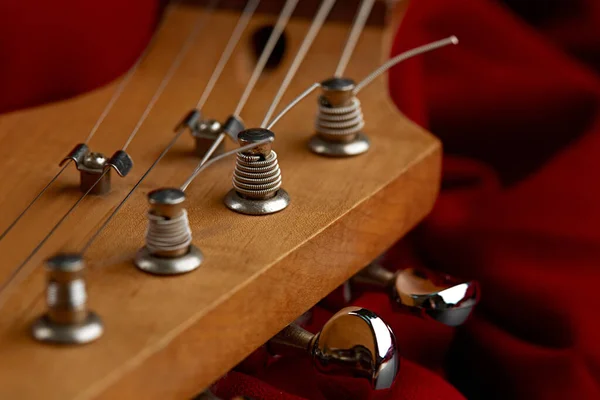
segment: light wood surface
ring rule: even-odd
[[[389,100],[385,80],[380,79],[360,94],[372,147],[368,153],[351,159],[328,159],[311,154],[305,145],[312,134],[316,103],[314,95],[302,103],[277,124],[275,148],[279,155],[285,188],[291,194],[291,206],[279,214],[262,217],[248,217],[230,212],[221,202],[230,185],[234,158],[220,162],[207,170],[188,189],[188,210],[196,244],[206,254],[205,262],[196,272],[168,279],[140,273],[132,264],[132,256],[143,243],[147,192],[158,187],[181,185],[196,164],[191,137],[185,136],[151,174],[86,255],[90,306],[105,320],[106,334],[97,342],[80,347],[54,347],[35,342],[29,335],[30,323],[45,309],[43,260],[59,250],[78,250],[127,192],[171,138],[173,125],[195,104],[237,19],[237,14],[221,11],[213,16],[130,147],[135,166],[128,178],[113,178],[113,192],[105,197],[88,197],[32,261],[0,310],[0,399],[186,399],[199,392],[395,242],[430,211],[438,191],[441,147],[435,138],[400,115]],[[86,135],[116,86],[112,85],[87,95],[65,102],[0,117],[0,230],[4,229],[57,170],[57,162]],[[185,7],[173,12],[162,26],[157,41],[135,77],[91,143],[92,150],[111,153],[121,146],[165,73],[200,10]],[[65,174],[1,243],[0,281],[4,280],[78,197],[78,175],[73,168]],[[254,65],[247,38],[253,29],[275,17],[256,15],[203,112],[208,116],[223,119],[233,110]],[[347,33],[347,25],[332,23],[324,27],[283,101],[282,106],[311,84],[332,74]],[[289,51],[281,68],[262,76],[242,116],[249,126],[259,124],[306,31],[309,21],[293,19],[288,28]],[[388,50],[382,50],[383,29],[370,26],[359,43],[346,75],[360,79],[377,66]]]

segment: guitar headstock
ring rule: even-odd
[[[143,182],[85,254],[88,306],[101,317],[106,331],[100,339],[86,346],[60,347],[38,343],[30,337],[31,323],[46,310],[44,260],[60,251],[78,253],[174,136],[173,127],[192,106],[209,78],[240,16],[233,8],[213,11],[191,48],[128,149],[135,167],[124,179],[113,178],[111,193],[86,198],[28,263],[0,306],[0,398],[191,398],[392,245],[431,211],[439,187],[441,148],[436,138],[401,115],[389,98],[385,79],[378,79],[359,93],[370,148],[356,157],[333,158],[320,156],[308,150],[318,104],[315,94],[299,103],[272,128],[284,188],[291,199],[286,209],[270,215],[252,216],[230,211],[223,199],[231,189],[235,156],[212,164],[188,186],[185,196],[193,243],[205,255],[201,265],[191,273],[167,277],[144,273],[134,266],[134,256],[145,243],[149,193],[158,188],[181,186],[199,162],[191,135],[185,134]],[[79,143],[116,88],[116,83],[92,93],[59,103],[0,117],[0,164],[5,172],[0,184],[0,230],[9,225],[28,201],[56,174],[56,163],[74,143]],[[203,9],[182,4],[167,14],[145,59],[91,143],[95,151],[111,154],[132,130]],[[4,261],[0,264],[0,281],[4,281],[79,197],[79,173],[66,171],[0,243]],[[222,122],[231,114],[251,75],[256,60],[251,43],[253,31],[272,23],[277,16],[258,12],[251,20],[201,113]],[[351,22],[340,19],[324,24],[280,103],[286,105],[302,91],[333,74]],[[293,17],[286,27],[286,53],[278,66],[263,73],[241,115],[247,127],[259,127],[309,27],[310,19]],[[360,81],[386,60],[388,25],[370,24],[365,27],[344,75]],[[227,140],[226,151],[239,146]]]

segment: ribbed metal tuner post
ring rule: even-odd
[[[192,244],[192,235],[187,214],[185,207],[185,193],[179,189],[171,188],[163,188],[148,193],[148,200],[150,209],[147,215],[148,219],[148,227],[146,233],[146,245],[139,250],[135,257],[135,265],[140,269],[146,272],[159,275],[173,275],[185,273],[192,271],[199,267],[204,259],[200,250]]]
[[[251,215],[265,215],[281,211],[289,205],[290,199],[288,194],[282,187],[282,179],[276,153],[272,148],[272,143],[268,142],[251,149],[237,154],[235,169],[233,175],[233,189],[226,195],[224,202],[227,207],[236,212]],[[274,138],[274,133],[267,129],[253,128],[242,131],[238,135],[238,143],[243,146]]]
[[[463,324],[470,316],[479,299],[479,289],[476,281],[462,281],[446,274],[429,271],[424,269],[408,268],[396,272],[392,272],[377,264],[371,264],[352,278],[352,285],[368,285],[388,292],[392,301],[406,310],[437,321],[450,326],[457,326]]]
[[[318,100],[318,111],[315,123],[316,134],[309,142],[309,148],[316,154],[333,157],[345,157],[358,155],[367,151],[370,146],[369,140],[362,130],[365,124],[359,99],[354,95],[355,83],[352,79],[334,77],[321,82],[322,93]]]
[[[99,317],[87,309],[87,297],[84,277],[85,269],[85,262],[80,254],[59,254],[47,260],[48,278],[46,292],[46,300],[48,308],[48,312],[35,321],[32,327],[32,333],[35,339],[39,341],[60,344],[84,344],[98,339],[103,334],[103,325]]]
[[[308,355],[317,373],[319,386],[326,396],[329,389],[334,389],[335,398],[354,399],[367,399],[377,392],[391,387],[399,371],[400,359],[394,334],[386,323],[374,313],[364,308],[347,307],[335,314],[323,327],[319,333],[313,334],[294,324],[289,325],[267,342],[269,352],[276,355],[291,356]],[[338,382],[335,377],[344,377]],[[340,384],[333,388],[336,382]]]

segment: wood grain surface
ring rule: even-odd
[[[54,347],[35,342],[29,334],[30,324],[44,309],[44,259],[60,250],[77,251],[131,188],[172,137],[173,125],[195,104],[237,20],[237,14],[221,10],[211,18],[129,149],[136,167],[124,180],[113,176],[113,191],[107,197],[88,197],[21,273],[0,308],[0,399],[186,399],[199,392],[394,243],[430,211],[438,191],[440,168],[440,144],[433,136],[404,118],[391,104],[383,78],[360,93],[372,147],[368,153],[351,159],[328,159],[311,154],[305,145],[312,134],[317,99],[312,95],[281,120],[274,128],[285,190],[291,194],[292,203],[284,212],[264,217],[251,217],[232,213],[221,202],[230,187],[234,158],[219,162],[201,174],[188,190],[188,207],[195,243],[207,256],[202,267],[190,274],[167,278],[143,274],[132,265],[132,256],[143,243],[147,192],[160,187],[181,185],[196,164],[191,136],[182,137],[85,255],[88,265],[89,306],[103,318],[107,329],[100,341],[80,347]],[[69,101],[0,117],[0,230],[4,229],[55,173],[60,159],[86,136],[114,89],[116,84]],[[183,6],[171,13],[162,26],[150,53],[91,143],[92,150],[110,154],[121,146],[147,104],[201,10]],[[78,197],[78,173],[71,167],[1,243],[0,282],[5,280]],[[254,29],[276,17],[258,14],[252,22],[203,111],[209,117],[223,119],[233,110],[254,65],[248,39]],[[332,74],[348,31],[345,24],[329,23],[323,28],[283,101],[281,107],[310,85]],[[249,127],[260,123],[307,29],[308,21],[298,18],[288,26],[289,49],[282,66],[263,75],[242,115]],[[387,51],[382,49],[384,30],[370,26],[364,33],[346,74],[359,80],[380,63]]]

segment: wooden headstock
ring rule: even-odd
[[[233,213],[223,205],[223,197],[230,189],[234,159],[223,160],[210,167],[188,188],[188,210],[195,243],[207,257],[201,267],[190,274],[167,278],[144,274],[132,265],[133,256],[143,243],[147,207],[146,194],[155,188],[182,184],[198,162],[190,136],[184,136],[145,181],[86,254],[90,306],[103,318],[107,331],[99,341],[81,347],[59,347],[39,344],[28,333],[32,322],[44,309],[44,259],[60,250],[78,251],[171,139],[173,126],[193,104],[211,73],[238,17],[235,11],[219,10],[212,15],[204,32],[175,75],[128,151],[136,163],[131,175],[114,182],[111,194],[87,198],[28,265],[28,276],[17,283],[0,309],[0,398],[12,399],[157,398],[191,398],[398,240],[431,210],[439,188],[441,148],[437,139],[402,116],[390,101],[384,79],[380,79],[359,94],[373,147],[364,155],[340,159],[320,157],[307,150],[307,142],[312,133],[316,106],[314,96],[299,104],[274,127],[284,186],[291,196],[291,205],[283,212],[259,218]],[[86,95],[59,103],[0,117],[0,167],[4,171],[0,186],[0,229],[7,226],[29,200],[55,173],[57,161],[87,132],[114,89],[114,84]],[[120,146],[159,83],[201,8],[180,6],[166,17],[147,58],[90,145],[107,154]],[[5,279],[79,196],[77,174],[66,172],[1,243],[0,281]],[[253,30],[274,20],[270,14],[256,14],[203,111],[212,118],[223,119],[230,114],[247,81],[254,61],[248,41]],[[285,104],[311,84],[332,74],[348,31],[348,23],[332,21],[322,29],[281,104]],[[298,17],[287,25],[288,53],[279,67],[263,74],[242,116],[248,126],[259,125],[311,21]],[[366,28],[345,74],[361,80],[387,56],[386,27],[373,25]]]

